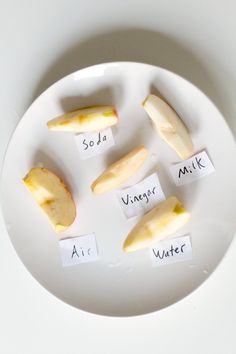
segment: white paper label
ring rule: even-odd
[[[170,169],[171,174],[176,185],[178,186],[190,183],[198,179],[210,174],[215,171],[215,169],[206,152],[204,151],[203,151],[199,153],[188,159],[184,161],[171,166]]]
[[[75,135],[75,140],[78,148],[79,154],[81,159],[84,160],[89,158],[100,154],[104,152],[114,145],[114,141],[112,132],[111,128],[109,128],[99,132],[95,132],[79,134]]]
[[[94,261],[98,259],[98,253],[95,234],[94,233],[62,240],[59,241],[61,255],[62,263],[64,267],[71,266],[86,262],[90,262]]]
[[[191,243],[190,236],[186,236],[169,239],[164,240],[159,242],[151,247],[150,248],[150,256],[153,264],[158,266],[192,259],[192,248]]]
[[[158,203],[165,200],[165,196],[162,190],[157,174],[153,174],[131,187],[118,191],[117,194],[118,198],[126,217],[129,218],[145,213],[152,209]]]

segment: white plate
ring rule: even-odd
[[[201,284],[219,263],[228,248],[234,233],[236,224],[235,212],[236,184],[235,142],[223,118],[211,101],[194,86],[182,78],[170,72],[157,67],[138,63],[109,63],[83,69],[64,78],[49,88],[32,104],[18,125],[7,150],[2,177],[2,201],[5,220],[13,244],[19,256],[27,268],[42,285],[57,297],[78,308],[98,314],[120,316],[129,316],[147,313],[161,309],[183,298]],[[176,235],[191,234],[194,259],[190,261],[152,268],[147,249],[131,254],[125,254],[121,249],[123,241],[137,219],[126,220],[121,210],[114,191],[103,196],[93,196],[90,191],[90,184],[109,163],[139,144],[145,144],[150,150],[149,160],[138,174],[127,185],[140,180],[157,169],[166,196],[177,195],[192,215],[190,223]],[[78,216],[74,224],[60,237],[80,235],[95,232],[101,260],[72,267],[62,268],[58,244],[58,239],[47,219],[26,189],[21,181],[30,168],[41,164],[59,174],[70,186],[77,203]],[[151,126],[150,121],[140,104],[149,92],[155,92],[156,88],[174,106],[189,128],[197,151],[206,148],[217,172],[184,187],[174,187],[168,171],[169,164],[180,161],[175,152],[159,138]],[[102,156],[80,161],[72,134],[49,132],[45,124],[49,119],[63,112],[83,106],[97,104],[113,104],[117,107],[120,119],[118,126],[113,129],[116,145]]]

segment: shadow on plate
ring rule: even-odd
[[[181,43],[168,35],[145,29],[137,28],[131,29],[119,29],[109,32],[99,34],[77,43],[66,49],[62,55],[56,59],[43,75],[34,92],[33,98],[35,98],[48,87],[61,78],[69,74],[82,68],[101,63],[115,61],[137,61],[159,66],[172,71],[189,80],[203,91],[207,96],[213,100],[224,114],[230,116],[228,105],[219,89],[220,85],[194,54]]]
[[[121,87],[122,86],[117,83],[115,88],[107,86],[103,86],[100,90],[97,90],[92,92],[88,95],[73,96],[69,96],[61,98],[60,102],[62,109],[66,112],[77,109],[80,107],[86,107],[91,106],[91,101],[93,105],[108,105],[106,104],[114,105],[118,107],[120,107],[122,103],[122,91]],[[78,105],[79,102],[79,107]]]

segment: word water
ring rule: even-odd
[[[109,128],[99,132],[95,132],[79,134],[75,135],[75,139],[76,143],[79,153],[81,159],[84,160],[89,158],[100,154],[104,152],[114,145],[114,140],[111,128]]]
[[[96,238],[94,233],[85,235],[82,236],[74,237],[62,240],[59,241],[60,250],[61,256],[63,267],[76,265],[82,263],[96,261],[98,258],[99,260],[97,247],[96,242]]]
[[[154,207],[160,202],[166,199],[165,198],[157,173],[151,175],[145,179],[131,187],[121,190],[117,192],[118,199],[120,203],[126,217],[129,218],[142,214],[146,213]]]
[[[206,152],[204,151],[203,151],[199,153],[188,159],[184,161],[171,166],[170,171],[174,181],[177,186],[184,185],[190,183],[203,177],[210,174],[215,171],[215,169]]]
[[[192,248],[189,234],[186,236],[159,241],[156,245],[150,247],[150,255],[153,265],[159,266],[172,263],[189,260],[192,259]]]

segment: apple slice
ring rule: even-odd
[[[123,249],[126,252],[132,252],[144,248],[149,247],[152,243],[160,240],[174,233],[186,223],[189,219],[190,215],[184,208],[181,204],[176,197],[172,196],[167,199],[159,204],[153,209],[145,215],[143,217],[131,231],[124,242]]]
[[[118,187],[133,175],[143,164],[146,159],[148,154],[148,150],[143,146],[141,146],[134,149],[126,155],[119,160],[114,163],[106,170],[95,180],[91,186],[91,188],[94,194],[101,194]]]
[[[58,131],[79,133],[96,131],[100,131],[114,125],[118,122],[118,117],[114,106],[92,106],[88,107],[79,109],[66,113],[51,120],[47,124],[49,130]]]
[[[186,159],[190,157],[194,152],[193,144],[189,133],[183,122],[177,114],[164,100],[157,96],[153,95],[148,95],[142,104],[144,108],[153,122],[158,132],[162,139],[166,141],[177,153],[182,159]]]
[[[63,182],[52,172],[45,168],[40,168],[32,168],[23,180],[24,183],[38,204],[46,214],[54,227],[55,231],[59,232],[64,230],[68,228],[73,222],[76,216],[76,207],[70,192]]]

